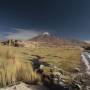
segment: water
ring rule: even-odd
[[[90,54],[87,52],[85,52],[81,54],[82,60],[86,67],[86,72],[89,76],[90,74]]]

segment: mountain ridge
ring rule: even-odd
[[[82,47],[90,45],[86,42],[79,40],[75,39],[71,39],[67,38],[58,37],[47,32],[45,32],[33,38],[28,40],[29,41],[39,42],[42,43],[47,44],[47,47],[49,45],[53,46],[51,45],[56,46],[81,46]]]

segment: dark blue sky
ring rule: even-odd
[[[20,38],[20,35],[24,37],[29,37],[29,34],[31,38],[32,36],[37,34],[41,32],[48,31],[52,33],[54,33],[60,36],[67,37],[77,38],[81,39],[88,40],[90,39],[90,0],[0,0],[0,38],[16,37]]]

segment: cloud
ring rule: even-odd
[[[26,40],[36,36],[40,34],[40,32],[39,31],[31,30],[24,29],[18,28],[13,28],[11,29],[15,31],[13,32],[9,32],[7,36],[4,38],[11,39],[18,39],[23,40],[21,39]]]

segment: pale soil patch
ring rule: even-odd
[[[0,90],[48,90],[46,87],[37,85],[30,85],[30,86],[24,83],[19,83],[21,84],[15,85],[10,87],[2,88]]]

